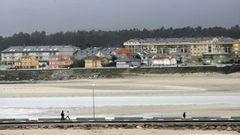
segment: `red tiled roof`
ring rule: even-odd
[[[131,54],[129,50],[127,48],[124,48],[117,50],[116,53],[122,55],[130,55]]]

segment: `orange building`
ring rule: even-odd
[[[15,63],[14,64],[15,68],[38,68],[39,64],[39,62],[35,56],[22,56],[17,58]]]
[[[127,56],[131,55],[131,51],[130,53],[129,49],[125,48],[122,48],[118,50],[115,52],[119,55],[127,55]]]
[[[73,62],[73,61],[69,55],[56,55],[49,58],[49,68],[69,68],[71,64],[72,66]]]

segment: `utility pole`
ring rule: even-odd
[[[93,82],[92,87],[92,95],[93,109],[92,107],[93,111],[93,121],[94,123],[92,125],[92,134],[95,135],[96,133],[96,129],[94,128],[94,124],[96,120],[96,118],[95,114],[96,116],[95,111],[95,85]],[[94,78],[93,77],[93,79],[94,79]]]
[[[94,115],[96,115],[95,112],[95,84],[92,84],[92,94],[93,108],[93,120],[95,121],[96,116]]]

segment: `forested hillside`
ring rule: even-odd
[[[111,47],[122,46],[122,43],[127,40],[133,38],[153,38],[157,37],[159,38],[182,37],[212,37],[221,36],[235,38],[235,39],[240,38],[240,28],[237,24],[236,26],[230,28],[216,27],[205,28],[199,27],[191,28],[193,27],[175,28],[177,29],[169,28],[165,28],[163,27],[159,29],[149,30],[145,29],[141,30],[137,29],[124,30],[112,31],[94,31],[96,30],[88,31],[61,32],[56,33],[47,35],[45,31],[37,31],[30,33],[25,33],[21,32],[8,37],[0,36],[0,51],[10,46],[33,45],[60,45],[69,44],[77,46],[83,49],[89,46],[107,47]]]

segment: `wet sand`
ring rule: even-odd
[[[187,118],[196,117],[220,117],[229,118],[232,116],[239,116],[240,112],[240,105],[161,105],[157,106],[133,106],[111,107],[99,107],[95,108],[96,113],[96,117],[124,117],[128,116],[152,118],[150,117],[182,117],[182,113],[186,111],[187,117]],[[70,113],[70,117],[73,119],[79,117],[92,117],[92,107],[86,107],[82,108],[52,108],[45,111],[42,108],[40,112],[33,113],[30,117],[36,117],[36,115],[41,118],[54,117],[59,118],[61,110],[68,110]],[[9,115],[11,115],[10,112]]]

